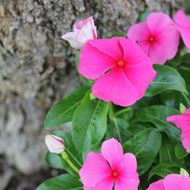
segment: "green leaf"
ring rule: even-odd
[[[73,92],[62,100],[56,103],[49,111],[45,119],[45,123],[44,124],[46,129],[51,129],[63,124],[72,120],[75,109],[79,106],[81,101],[85,94],[88,89],[89,88],[83,87],[80,88]]]
[[[175,154],[178,159],[182,159],[186,157],[188,154],[182,145],[180,141],[177,145],[176,143],[175,150]]]
[[[38,187],[37,188],[36,190],[83,190],[82,184],[80,182],[78,177],[72,176],[68,174],[64,174],[66,175],[61,175],[57,177],[52,178],[48,180],[43,183]]]
[[[107,115],[109,104],[96,99],[92,100],[90,98],[90,93],[88,92],[85,96],[80,105],[75,112],[73,119],[73,124],[72,133],[73,141],[77,149],[81,152],[85,152],[89,150],[94,145],[98,144],[104,136],[107,128]]]
[[[155,68],[157,72],[157,75],[153,82],[151,84],[146,93],[146,96],[150,97],[161,93],[162,92],[169,90],[174,90],[182,92],[180,93],[188,94],[185,82],[181,75],[173,68],[165,65],[154,65]]]
[[[131,152],[135,154],[137,158],[138,162],[138,170],[140,174],[141,175],[147,171],[150,167],[154,161],[160,149],[161,143],[161,134],[156,129],[152,128],[153,129],[147,129],[137,134],[126,142],[123,147],[126,153],[127,152]]]
[[[166,121],[166,119],[167,117],[172,115],[179,114],[179,111],[173,108],[165,106],[160,105],[156,106],[158,105],[154,106],[152,106],[140,109],[136,112],[136,119],[143,122],[149,122],[153,124],[161,131],[162,131],[168,135],[168,137],[176,141],[178,141],[180,137],[180,130],[175,127]]]
[[[152,169],[151,170],[149,173],[149,179],[155,175],[159,176],[163,178],[167,175],[169,174],[176,173],[180,170],[180,166],[176,163],[174,162],[170,162],[172,163],[161,163],[157,165],[157,166]]]
[[[160,163],[165,162],[171,162],[176,161],[175,152],[175,146],[176,142],[174,140],[174,142],[169,139],[168,138],[167,136],[163,135],[162,138],[162,143],[161,148],[159,152],[159,155]]]

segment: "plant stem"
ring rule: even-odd
[[[76,160],[75,161],[81,168],[82,165],[71,152],[65,147],[66,152],[74,159],[72,160]]]
[[[68,164],[72,169],[78,173],[79,173],[79,169],[71,162],[67,153],[65,152],[64,151],[61,155],[62,157]]]
[[[116,117],[115,117],[112,103],[110,103],[109,114],[108,115],[110,119],[110,121],[114,122],[114,126],[115,126],[119,141],[121,142],[121,137],[118,124],[117,123]]]
[[[131,107],[127,107],[129,108],[125,108],[115,113],[115,116],[118,116],[122,114],[131,110]]]

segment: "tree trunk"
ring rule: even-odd
[[[109,37],[116,32],[127,31],[129,25],[135,22],[140,11],[144,11],[146,9],[150,11],[161,10],[167,13],[173,14],[179,8],[183,7],[188,8],[190,3],[185,4],[185,0],[108,0],[0,0],[0,153],[8,165],[12,165],[22,172],[28,174],[33,172],[42,166],[42,157],[44,150],[44,137],[43,122],[45,114],[54,101],[61,98],[69,91],[78,84],[76,73],[71,66],[74,59],[75,50],[72,49],[67,42],[63,41],[60,37],[64,33],[71,30],[72,25],[75,21],[86,17],[90,15],[94,16],[95,22],[98,28],[98,37]]]

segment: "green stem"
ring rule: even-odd
[[[119,141],[121,142],[121,135],[119,129],[119,127],[117,123],[116,118],[114,114],[113,106],[111,102],[110,104],[109,113],[108,115],[110,119],[110,121],[114,122],[114,126],[115,126]]]
[[[75,161],[81,168],[82,165],[71,152],[65,147],[66,152],[68,152],[68,154],[74,159],[72,160],[76,160]]]
[[[79,173],[79,169],[71,162],[67,153],[65,152],[64,151],[61,155],[62,157],[68,164],[72,169],[78,173]]]
[[[115,113],[115,117],[116,116],[122,115],[122,114],[131,110],[131,107],[127,107],[129,108],[125,108]]]

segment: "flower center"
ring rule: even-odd
[[[154,36],[150,36],[148,40],[150,43],[154,43],[155,41],[155,37]]]
[[[122,67],[125,65],[125,61],[121,60],[120,59],[117,63],[117,66]]]
[[[113,178],[117,178],[119,176],[119,172],[114,170],[115,171],[112,171],[111,175]]]

